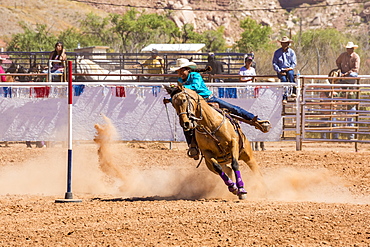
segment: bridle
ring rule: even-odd
[[[215,134],[221,127],[225,122],[226,118],[225,116],[225,112],[221,111],[219,112],[221,113],[223,117],[222,121],[218,127],[212,131],[208,130],[208,129],[201,125],[198,125],[197,122],[202,120],[203,119],[201,103],[200,102],[201,99],[199,95],[197,95],[197,99],[193,97],[188,93],[184,90],[180,92],[179,92],[172,96],[172,100],[174,100],[181,94],[185,94],[187,103],[186,110],[185,112],[181,112],[177,114],[180,118],[181,115],[186,114],[188,119],[193,123],[193,129],[195,128],[198,132],[202,134],[209,135],[213,138]],[[197,107],[199,107],[200,115],[199,117],[196,117],[193,109],[199,108]],[[193,100],[195,103],[196,101],[196,108],[194,107]],[[193,101],[190,100],[191,98]]]
[[[189,94],[186,90],[182,90],[184,91],[179,92],[172,96],[172,101],[176,100],[177,97],[183,94],[185,95],[187,104],[186,107],[186,111],[178,113],[177,114],[180,118],[180,116],[185,114],[189,120],[193,123],[194,123],[193,128],[195,128],[197,122],[203,120],[202,111],[200,100],[201,100],[199,94],[197,98],[195,98]],[[200,115],[198,118],[195,114],[195,111],[198,107],[199,109]],[[195,106],[193,102],[197,103],[196,104]]]

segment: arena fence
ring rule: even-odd
[[[370,143],[370,84],[361,84],[361,80],[368,80],[369,76],[363,76],[356,78],[345,78],[338,84],[328,84],[328,79],[333,79],[325,76],[302,76],[300,79],[301,93],[301,97],[298,97],[295,103],[296,125],[297,133],[297,150],[301,150],[303,142],[348,142],[353,143],[357,152],[358,148],[358,143]]]

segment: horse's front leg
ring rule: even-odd
[[[217,160],[213,158],[209,159],[211,160],[212,166],[214,171],[221,177],[225,184],[228,188],[230,192],[236,195],[238,194],[238,188],[237,186],[229,176],[223,171],[221,165],[216,161]]]

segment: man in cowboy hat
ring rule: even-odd
[[[360,59],[359,55],[355,52],[354,53],[354,49],[358,48],[358,45],[356,45],[352,42],[348,42],[346,46],[345,45],[346,51],[339,55],[339,56],[336,60],[336,64],[341,71],[341,75],[344,77],[357,77],[358,75],[360,64]],[[342,83],[353,83],[356,81],[354,80],[342,80],[341,84]]]
[[[285,36],[279,41],[282,47],[274,52],[273,61],[272,59],[273,68],[277,73],[277,75],[281,82],[288,82],[295,83],[294,73],[294,69],[297,64],[296,55],[293,49],[288,46],[294,41]],[[285,90],[283,97],[283,103],[287,103],[287,99],[288,89]],[[296,87],[293,88],[291,95],[292,97],[296,97]]]
[[[358,77],[358,74],[360,66],[360,58],[358,54],[353,50],[359,47],[352,42],[348,42],[344,47],[346,48],[346,52],[342,52],[336,60],[336,64],[341,71],[341,76],[346,77]],[[350,110],[349,114],[354,114],[356,110],[356,105],[347,105],[347,110]],[[347,84],[354,84],[357,80],[342,80],[338,83]],[[348,123],[349,122],[348,126],[356,126],[353,122],[355,118],[347,118]],[[350,140],[355,138],[355,134],[349,134],[348,137]],[[354,98],[356,95],[349,93],[351,94],[347,94],[347,98]],[[334,133],[333,138],[338,140],[339,136],[338,133]]]
[[[205,84],[203,79],[201,75],[197,72],[192,71],[192,69],[196,69],[197,65],[193,62],[191,62],[187,59],[183,58],[179,58],[176,62],[176,67],[170,69],[173,71],[175,71],[179,74],[178,83],[182,84],[186,88],[190,89],[196,92],[205,99],[208,103],[218,103],[221,108],[226,108],[230,112],[245,119],[250,121],[252,125],[260,130],[266,134],[271,128],[269,120],[262,120],[253,114],[245,110],[238,106],[231,104],[216,97],[212,93]],[[195,159],[199,159],[199,151],[197,147],[196,142],[193,137],[194,137],[194,130],[184,131],[185,136],[189,147],[188,156]],[[168,99],[164,99],[163,103],[168,103],[171,101]]]

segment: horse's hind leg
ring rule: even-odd
[[[231,166],[235,174],[236,183],[235,183],[237,187],[237,194],[240,200],[241,199],[245,199],[246,197],[247,192],[244,187],[244,183],[242,179],[240,170],[239,169],[239,164],[236,158],[233,157]]]

